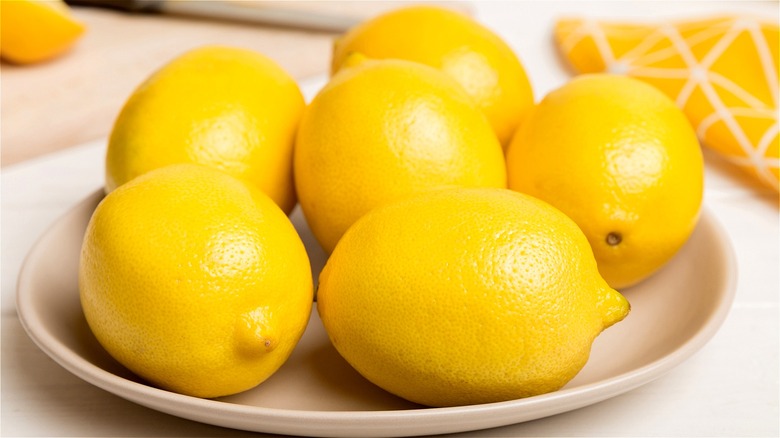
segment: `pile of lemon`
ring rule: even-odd
[[[361,375],[390,392],[426,406],[446,406],[496,402],[559,390],[585,366],[595,336],[630,313],[628,301],[617,291],[649,277],[681,248],[697,223],[702,198],[703,160],[692,128],[676,105],[655,88],[635,80],[607,75],[580,76],[535,103],[524,69],[512,49],[493,33],[466,16],[435,7],[408,7],[382,15],[353,28],[335,43],[331,79],[307,106],[294,80],[265,56],[235,47],[206,47],[193,50],[168,63],[137,88],[118,116],[109,141],[106,164],[107,195],[92,216],[84,239],[79,276],[81,301],[88,324],[105,349],[126,367],[159,387],[198,397],[224,396],[252,388],[271,376],[287,359],[306,328],[313,305],[313,284],[307,251],[287,216],[298,202],[309,226],[330,257],[319,278],[316,309],[335,348]]]

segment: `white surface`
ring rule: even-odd
[[[468,434],[468,436],[778,436],[780,380],[778,373],[780,303],[780,220],[777,194],[752,186],[711,154],[707,154],[705,204],[727,230],[737,255],[739,274],[736,297],[731,313],[714,339],[692,358],[662,378],[619,397],[569,413],[517,425]],[[89,385],[56,365],[27,338],[16,315],[14,300],[17,275],[23,259],[38,236],[59,216],[103,183],[104,141],[98,141],[2,170],[2,222],[0,240],[2,247],[2,363],[0,435],[11,436],[241,436],[245,433],[187,421],[138,406]],[[552,46],[551,30],[554,17],[575,13],[595,17],[654,19],[704,16],[726,11],[744,11],[778,19],[778,2],[553,2],[526,2],[474,3],[478,19],[501,35],[520,55],[539,98],[571,77]]]

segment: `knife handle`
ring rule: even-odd
[[[131,12],[144,12],[155,11],[159,9],[164,1],[161,0],[65,0],[66,3],[70,5],[81,6],[86,6],[101,7],[126,11]]]

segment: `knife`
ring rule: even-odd
[[[257,1],[197,0],[64,0],[70,5],[103,7],[131,12],[144,13],[152,12],[247,22],[334,32],[343,32],[357,24],[359,20],[355,18],[335,14],[288,8],[279,5],[280,2]]]

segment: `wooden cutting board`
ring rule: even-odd
[[[131,14],[119,11],[82,7],[72,7],[73,15],[87,25],[87,32],[67,54],[48,62],[26,66],[17,66],[3,62],[0,66],[0,141],[2,166],[20,162],[46,153],[107,136],[121,107],[134,88],[159,67],[186,50],[206,44],[224,44],[254,49],[275,60],[297,80],[328,72],[332,43],[337,33],[156,14]],[[365,19],[387,10],[414,3],[434,3],[469,13],[469,4],[461,2],[325,2],[290,2],[274,2],[276,6],[340,14],[359,19]]]

